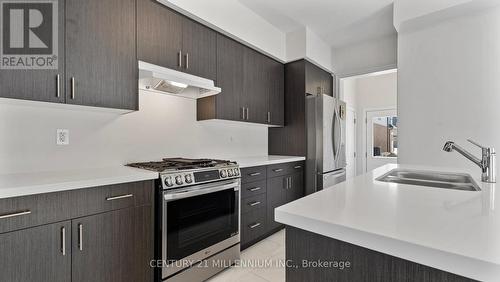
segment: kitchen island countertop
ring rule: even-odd
[[[276,221],[291,226],[356,245],[466,277],[483,281],[500,281],[500,232],[499,193],[495,193],[496,184],[483,183],[477,178],[481,175],[479,170],[470,172],[455,169],[389,164],[374,170],[277,208],[275,212]],[[469,173],[480,187],[482,191],[464,191],[382,182],[374,179],[396,168]]]

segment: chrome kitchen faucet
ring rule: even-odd
[[[482,171],[481,178],[483,182],[496,183],[496,156],[495,149],[491,147],[485,147],[470,139],[466,139],[471,143],[477,146],[482,149],[482,160],[476,157],[461,147],[457,145],[451,141],[447,141],[442,149],[447,152],[451,152],[454,150],[473,162],[480,167]]]

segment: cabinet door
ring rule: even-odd
[[[216,102],[216,111],[218,119],[241,121],[243,118],[242,114],[241,97],[243,94],[243,60],[244,46],[239,43],[220,34],[217,34],[217,79],[216,83],[222,90],[222,92],[215,96]]]
[[[71,223],[68,221],[54,224],[45,225],[8,233],[0,234],[0,281],[19,282],[44,281],[59,282],[64,282],[71,281]]]
[[[298,172],[300,173],[295,173],[289,176],[290,186],[287,190],[286,193],[286,201],[287,203],[298,199],[304,196],[304,183],[303,172]]]
[[[333,78],[331,74],[325,71],[324,71],[323,75],[322,84],[323,93],[329,95],[329,96],[333,96]]]
[[[267,229],[272,230],[277,228],[281,226],[281,224],[274,221],[274,210],[275,208],[284,204],[286,199],[286,195],[285,190],[286,190],[287,176],[283,177],[276,177],[268,179],[267,186]]]
[[[284,99],[284,65],[278,62],[268,58],[268,69],[269,73],[268,78],[269,84],[269,106],[268,123],[274,125],[284,126],[284,106],[285,108]]]
[[[193,21],[188,18],[184,18],[183,21],[182,35],[183,39],[182,50],[184,58],[182,65],[182,71],[198,76],[216,81],[217,61],[217,47],[216,40],[217,36],[216,32],[198,23]]]
[[[10,70],[4,69],[0,70],[0,97],[49,102],[64,103],[65,99],[64,90],[64,76],[65,72],[64,65],[65,61],[64,36],[64,29],[65,25],[64,18],[64,1],[58,1],[58,69],[28,70],[29,69]],[[56,78],[59,74],[59,79]]]
[[[79,282],[91,281],[96,282],[118,282],[153,281],[153,272],[148,263],[153,257],[152,206],[139,207],[119,210],[73,220],[72,225],[73,248],[72,265],[72,282]]]
[[[242,99],[242,105],[247,108],[247,116],[246,121],[257,123],[267,123],[267,117],[269,105],[268,104],[269,100],[268,96],[269,80],[267,77],[266,66],[266,57],[251,48],[245,47],[244,58],[244,81],[243,85],[244,89],[244,93]]]
[[[136,10],[135,0],[66,0],[66,58],[67,102],[73,104],[134,110],[138,109],[138,68],[136,56]]]
[[[178,57],[182,51],[182,29],[183,19],[180,15],[154,0],[137,0],[137,56],[139,60],[169,68],[179,70],[182,59]]]

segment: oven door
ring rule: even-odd
[[[165,191],[163,197],[162,259],[166,262],[167,266],[163,268],[162,275],[164,279],[189,266],[236,244],[240,243],[239,226],[239,202],[240,180],[236,179],[227,181],[218,182]]]

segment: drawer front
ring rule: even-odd
[[[267,174],[268,178],[271,178],[290,174],[303,170],[304,166],[304,162],[302,161],[298,161],[300,162],[293,162],[285,163],[270,165],[267,168]]]
[[[242,215],[242,221],[241,230],[242,234],[241,243],[243,245],[265,234],[266,230],[266,209],[259,209]]]
[[[153,203],[153,193],[154,195],[153,181],[142,181],[140,182],[135,182],[122,184],[118,184],[86,189],[75,190],[73,197],[75,202],[73,214],[73,218],[103,212],[137,206],[147,205]]]
[[[294,173],[299,172],[304,170],[305,162],[303,161],[298,161],[300,162],[296,162],[290,163],[291,174],[292,173]]]
[[[153,181],[143,181],[137,182],[74,190],[2,199],[0,199],[0,233],[61,221],[84,216],[97,213],[130,207],[144,205],[153,203]]]
[[[259,209],[265,209],[266,205],[266,194],[262,194],[250,197],[241,200],[241,212],[244,213],[252,211]]]
[[[256,195],[265,194],[267,189],[267,185],[266,180],[261,180],[263,181],[259,181],[242,184],[242,188],[241,195],[242,199],[254,196]]]
[[[63,192],[50,193],[10,198],[0,199],[0,233],[2,233],[45,224],[71,219],[73,206],[71,201],[72,197],[70,191],[65,191]]]
[[[241,182],[244,183],[252,182],[261,180],[265,180],[267,176],[266,175],[266,166],[260,166],[256,167],[252,167],[246,168],[241,169]]]

